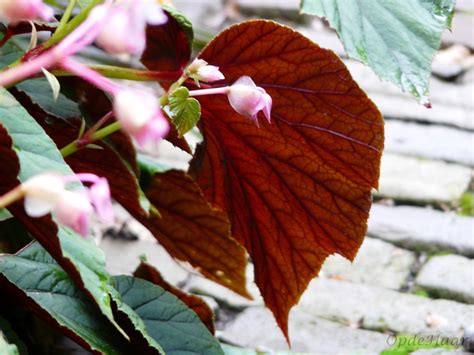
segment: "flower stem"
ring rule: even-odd
[[[70,1],[54,33],[53,38],[56,33],[61,33],[68,22],[71,16],[73,10],[76,4],[76,0],[70,0]]]
[[[107,65],[89,65],[88,67],[93,70],[101,74],[106,77],[110,78],[130,80],[139,81],[164,81],[171,82],[175,80],[179,77],[181,73],[177,71],[153,71],[134,69],[130,68]],[[54,75],[59,76],[70,76],[72,73],[67,70],[61,69],[55,69],[51,71]]]
[[[208,95],[219,94],[227,94],[229,90],[229,86],[225,86],[227,87],[213,88],[207,89],[195,90],[189,91],[189,96],[193,97],[198,96]]]
[[[3,208],[16,201],[23,197],[24,193],[22,189],[21,188],[21,184],[10,191],[0,197],[0,208]]]
[[[87,17],[92,9],[98,4],[102,3],[102,0],[94,0],[70,21],[61,28],[60,31],[56,30],[52,37],[46,42],[42,45],[45,49],[51,47],[59,42],[77,28]]]
[[[103,76],[94,70],[83,64],[69,59],[63,59],[60,64],[64,68],[70,72],[88,81],[94,85],[102,90],[106,91],[113,95],[117,94],[120,89],[116,84],[107,78]]]
[[[87,144],[89,144],[95,141],[100,140],[121,129],[121,125],[120,122],[115,122],[101,129],[96,131],[91,137]],[[80,142],[80,138],[70,143],[61,149],[60,151],[63,157],[66,157],[70,155],[83,148],[85,146]]]

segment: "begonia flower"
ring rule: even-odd
[[[149,92],[142,90],[123,89],[116,94],[114,100],[114,113],[117,119],[122,124],[122,129],[133,137],[138,144],[142,147],[146,145],[157,141],[166,136],[169,130],[169,124],[160,107],[158,100]]]
[[[158,3],[153,0],[124,0],[116,3],[111,10],[106,20],[106,25],[104,26],[96,39],[96,43],[109,53],[119,55],[134,55],[142,53],[146,46],[146,30],[147,24],[154,25],[159,25],[167,22],[167,17]]]

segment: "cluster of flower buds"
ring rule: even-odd
[[[63,176],[53,173],[44,173],[32,177],[20,186],[19,190],[24,198],[24,205],[26,213],[32,217],[41,217],[53,212],[59,222],[71,228],[85,237],[89,231],[89,224],[91,215],[94,210],[102,222],[109,224],[113,222],[113,215],[109,185],[105,178],[101,178],[93,174],[78,174],[74,176]],[[66,189],[67,184],[80,181],[91,184],[89,188],[82,189],[73,191]]]
[[[123,57],[140,54],[146,47],[146,28],[148,24],[157,25],[167,22],[167,16],[155,0],[108,0],[93,9],[85,21],[53,48],[26,62],[0,73],[0,86],[10,85],[40,72],[45,69],[57,64],[113,95],[113,114],[121,124],[122,129],[132,136],[140,146],[157,141],[166,136],[169,129],[169,123],[162,110],[158,98],[145,88],[129,88],[119,85],[86,66],[68,58],[83,48],[95,42],[109,53]],[[25,202],[25,210],[30,217],[39,217],[53,212],[59,222],[86,236],[88,232],[91,213],[95,210],[99,218],[106,223],[111,223],[113,219],[109,186],[107,180],[91,174],[78,174],[73,177],[65,177],[51,173],[36,176],[27,181],[17,189]],[[230,105],[236,112],[251,119],[258,125],[257,114],[262,111],[269,123],[271,119],[272,97],[262,88],[257,86],[249,76],[243,76],[229,86],[190,91],[189,96],[197,96],[217,94],[227,94]],[[53,11],[40,0],[0,0],[0,19],[13,23],[25,20],[43,19],[48,20],[53,17]],[[210,65],[202,59],[196,59],[186,69],[184,78],[194,79],[199,87],[201,82],[210,83],[224,80],[224,76],[217,66]],[[89,184],[89,187],[73,191],[65,187],[70,183],[79,181]]]

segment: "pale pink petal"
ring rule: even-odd
[[[113,213],[111,197],[110,188],[107,179],[103,178],[99,178],[89,189],[89,197],[91,202],[94,207],[96,213],[103,223],[108,224],[113,223]]]
[[[269,123],[270,122],[271,116],[272,99],[263,88],[257,87],[251,78],[247,76],[242,76],[228,89],[228,98],[230,104],[235,111],[242,115],[251,118],[258,126],[257,113],[262,110]]]
[[[39,198],[25,196],[24,201],[24,207],[26,212],[28,216],[33,217],[41,217],[46,215],[52,211],[56,205],[56,201],[50,201]]]
[[[44,173],[32,177],[22,184],[21,188],[25,196],[24,203],[26,213],[32,217],[40,217],[45,215],[51,211],[57,203],[65,190],[65,185],[63,179],[60,175],[52,173]]]
[[[144,126],[142,130],[133,135],[134,140],[135,139],[139,146],[143,148],[150,144],[156,144],[169,133],[169,124],[167,120],[163,115],[160,110],[152,120],[148,124]]]
[[[210,65],[206,65],[197,70],[197,79],[204,82],[212,82],[220,80],[222,80],[226,77],[222,74],[217,66]]]
[[[54,210],[55,216],[60,223],[72,229],[84,237],[88,236],[90,217],[93,209],[88,197],[84,194],[77,192],[65,191]]]

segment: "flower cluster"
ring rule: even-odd
[[[140,55],[146,47],[146,29],[148,25],[161,25],[167,22],[168,17],[156,0],[105,0],[101,5],[95,6],[84,21],[58,43],[47,50],[0,73],[0,86],[8,86],[37,74],[51,67],[63,69],[86,80],[112,96],[113,100],[113,110],[104,119],[113,115],[120,125],[121,129],[127,133],[142,147],[160,140],[166,136],[169,130],[169,122],[162,110],[159,98],[145,87],[131,87],[116,83],[88,66],[70,58],[75,54],[88,45],[94,43],[109,53],[122,59],[128,59],[133,55]],[[29,216],[38,218],[52,212],[59,221],[84,236],[88,234],[90,215],[94,210],[102,221],[109,223],[113,220],[112,214],[109,185],[105,179],[91,174],[78,174],[73,177],[64,177],[53,173],[36,175],[13,191],[25,199],[25,210]],[[190,96],[198,96],[218,94],[226,94],[232,108],[238,113],[251,119],[258,125],[257,115],[261,110],[270,123],[272,99],[264,89],[256,85],[250,77],[244,75],[231,86],[211,87],[207,84],[201,89],[201,83],[217,83],[226,79],[218,66],[211,65],[202,59],[195,59],[186,69],[176,84],[181,85],[190,79],[194,80],[199,90],[188,91]],[[54,11],[40,0],[1,0],[0,5],[0,19],[13,24],[26,20],[52,20]],[[66,186],[75,181],[79,181],[89,184],[89,187],[72,191]]]
[[[20,186],[20,196],[24,196],[24,205],[26,213],[32,217],[41,217],[50,213],[54,213],[58,221],[79,233],[83,236],[87,236],[89,229],[89,223],[91,214],[94,210],[102,222],[109,224],[113,222],[113,215],[109,185],[105,178],[101,178],[93,174],[77,174],[74,176],[65,177],[54,173],[44,173],[32,177]],[[80,181],[91,184],[90,187],[74,191],[66,189],[67,184]]]

